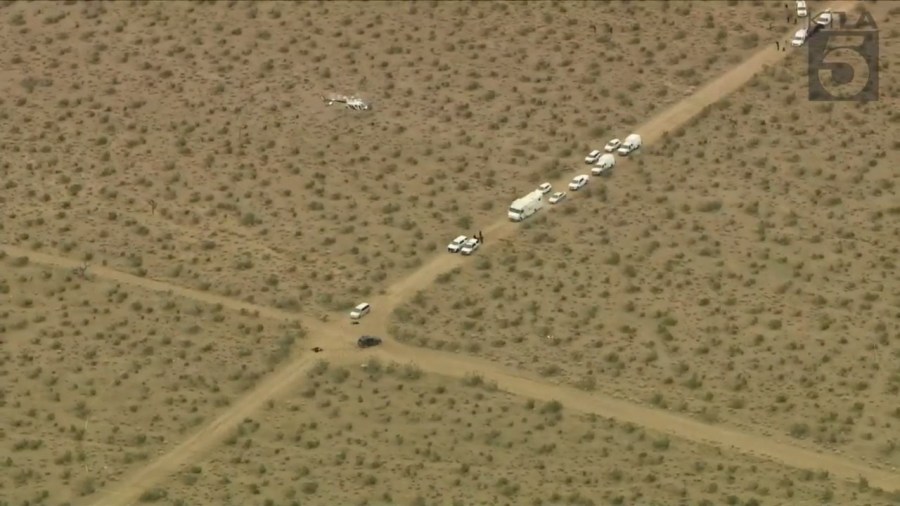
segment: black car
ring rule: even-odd
[[[366,348],[376,346],[382,343],[381,338],[376,337],[372,336],[364,335],[358,339],[358,348]]]

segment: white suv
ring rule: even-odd
[[[468,238],[464,235],[459,235],[461,236],[456,237],[452,242],[448,244],[448,251],[452,253],[458,253]]]
[[[604,147],[604,151],[608,153],[614,152],[620,147],[622,143],[620,139],[616,138],[609,141]]]
[[[574,178],[569,184],[568,188],[573,191],[576,191],[586,185],[589,179],[589,175],[579,175]]]
[[[359,320],[370,312],[371,307],[369,303],[361,303],[354,308],[350,313],[350,318],[353,320]]]
[[[475,238],[469,238],[462,247],[460,251],[461,251],[462,255],[470,255],[476,250],[477,250],[480,245],[480,241]]]

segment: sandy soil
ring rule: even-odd
[[[900,302],[895,263],[900,244],[897,121],[900,102],[896,97],[900,44],[896,31],[882,35],[882,100],[868,104],[806,102],[806,55],[797,53],[672,136],[667,142],[646,150],[608,180],[591,182],[586,191],[522,226],[521,234],[497,248],[480,252],[473,269],[462,269],[411,300],[394,314],[394,335],[410,343],[480,355],[535,371],[552,380],[610,392],[665,409],[691,413],[706,421],[751,426],[896,467],[900,465],[897,437],[900,341],[896,321]]]
[[[719,504],[888,503],[897,499],[867,485],[894,489],[896,394],[896,284],[890,276],[897,247],[895,99],[872,105],[809,106],[797,54],[753,82],[751,88],[721,101],[764,67],[786,57],[767,45],[786,34],[782,3],[616,3],[600,13],[589,4],[378,4],[362,13],[356,4],[136,4],[13,4],[0,11],[7,19],[0,114],[8,127],[2,146],[0,307],[3,360],[2,435],[11,452],[2,489],[34,504],[233,503],[265,504],[355,500],[427,504],[447,489],[458,503],[629,503],[635,500]],[[525,184],[567,179],[587,150],[636,128],[653,144],[606,181],[518,228],[497,218]],[[365,354],[351,347],[359,331],[390,338],[370,355],[413,363],[375,381],[357,369]],[[495,240],[467,262],[439,253],[450,237],[482,227]],[[320,98],[332,90],[374,98],[372,114],[325,107]],[[357,329],[330,318],[365,296],[380,308]],[[883,32],[883,97],[891,97],[897,54],[896,30]],[[458,384],[472,369],[497,384],[484,390]],[[385,431],[358,428],[365,413],[377,413]],[[297,341],[328,348],[321,356],[293,349]],[[710,78],[752,54],[752,58],[704,87]],[[473,410],[454,414],[441,405],[452,402]],[[543,452],[544,468],[521,466]],[[883,149],[855,148],[854,135]],[[434,353],[390,340],[448,349]],[[597,413],[634,423],[617,426]],[[72,271],[88,261],[86,277]]]
[[[294,346],[305,338],[305,330],[296,324],[273,322],[190,300],[154,293],[63,270],[28,265],[19,256],[0,259],[0,290],[6,302],[0,312],[3,387],[0,408],[0,432],[7,459],[0,487],[21,500],[39,497],[45,489],[55,505],[92,493],[152,460],[204,424],[291,355]]]
[[[190,4],[119,3],[67,5],[41,2],[3,8],[4,74],[0,115],[5,125],[2,168],[5,242],[46,249],[152,277],[297,311],[344,310],[416,268],[461,229],[471,233],[498,214],[526,178],[536,183],[565,171],[572,152],[639,122],[745,56],[780,26],[781,4],[717,6],[704,2],[643,2],[617,6],[606,15],[587,4],[469,5],[439,2],[410,5],[377,3],[363,10],[354,2]],[[358,114],[322,103],[323,94],[359,93],[374,100],[377,114]],[[684,27],[659,31],[674,18],[685,21]],[[735,25],[733,16],[760,20],[755,24]],[[708,33],[723,33],[723,53]]]
[[[373,361],[365,369],[330,366],[326,361],[311,371],[306,385],[288,396],[272,400],[255,417],[246,419],[213,454],[185,469],[164,488],[147,491],[144,497],[161,496],[169,503],[200,504],[322,504],[340,502],[347,504],[495,504],[499,505],[542,504],[790,504],[811,505],[830,500],[845,504],[889,504],[888,498],[879,498],[850,484],[833,485],[824,477],[755,460],[733,461],[727,454],[607,419],[570,412],[556,403],[528,401],[494,390],[489,382],[455,381],[422,373],[417,367]]]
[[[711,426],[652,409],[628,404],[596,392],[586,395],[574,390],[541,383],[540,378],[530,379],[515,371],[506,371],[494,364],[481,362],[473,357],[459,357],[443,352],[434,353],[389,342],[381,349],[372,350],[378,355],[398,358],[407,363],[420,364],[428,370],[470,381],[472,376],[467,371],[484,371],[481,377],[506,391],[545,402],[556,402],[577,412],[599,415],[611,414],[634,425],[653,427],[662,433],[679,435],[726,451],[734,456],[735,451],[766,458],[801,469],[822,469],[841,482],[845,480],[858,481],[860,475],[876,487],[889,487],[894,480],[892,475],[829,455],[811,453],[774,440],[727,430],[719,426]],[[155,497],[155,492],[145,496],[155,483],[165,487],[170,475],[186,468],[218,442],[226,439],[246,418],[250,417],[283,392],[294,391],[301,386],[307,370],[316,365],[314,353],[302,355],[266,377],[257,386],[240,396],[217,417],[189,436],[183,437],[178,445],[129,476],[123,483],[115,484],[117,476],[109,476],[105,484],[114,486],[90,504],[130,504],[141,497]],[[317,344],[333,348],[324,354],[346,363],[359,365],[366,355],[357,351],[355,355],[335,352],[336,336],[326,331],[326,327],[314,323],[307,345]],[[163,291],[162,284],[138,277],[99,268],[84,281],[88,283],[106,275],[131,289]],[[254,309],[245,303],[215,305],[256,315],[267,320],[278,320],[280,311],[263,308]],[[177,288],[177,295],[196,301],[211,302],[209,293]],[[31,258],[47,263],[52,263],[46,255],[32,254]],[[17,257],[7,257],[12,265],[23,264]]]

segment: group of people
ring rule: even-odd
[[[785,51],[788,45],[787,43],[781,43],[775,40],[776,50]],[[794,24],[795,21],[800,19],[793,16],[795,15],[788,13],[786,19],[788,25]],[[791,8],[785,2],[784,7],[787,9]],[[772,27],[770,22],[770,24],[770,30]]]

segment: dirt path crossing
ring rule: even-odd
[[[870,485],[888,490],[900,490],[900,475],[837,456],[808,450],[777,439],[743,432],[731,428],[706,424],[674,413],[642,406],[594,392],[589,393],[547,382],[482,359],[411,347],[394,342],[388,342],[371,354],[386,360],[416,364],[424,371],[456,377],[473,373],[495,382],[501,390],[540,400],[557,400],[571,410],[593,413],[642,426],[683,439],[704,443],[776,461],[793,467],[824,470],[835,476],[851,480],[865,478]],[[385,334],[389,313],[410,296],[429,287],[439,275],[464,265],[465,259],[457,255],[439,255],[413,273],[387,289],[384,295],[371,299],[375,316],[356,329],[344,321],[330,323],[302,320],[310,335],[308,346],[320,345],[327,350],[320,355],[304,354],[260,382],[255,388],[233,404],[214,421],[144,468],[128,476],[93,499],[93,505],[107,506],[136,504],[141,493],[209,450],[228,435],[242,420],[256,412],[264,402],[279,395],[302,380],[310,368],[320,359],[335,363],[360,363],[365,355],[352,348],[352,338],[362,332]],[[647,146],[658,142],[665,133],[683,126],[710,106],[743,86],[755,75],[784,58],[788,53],[767,47],[635,130]],[[299,322],[299,315],[132,275],[93,265],[88,272],[92,276],[254,314],[264,318]],[[28,256],[33,263],[69,269],[80,266],[80,262],[12,246],[0,245],[11,256]],[[482,228],[487,239],[485,248],[498,247],[499,240],[512,236],[519,225],[499,218],[495,223]],[[856,2],[841,2],[832,8],[845,11]],[[554,185],[567,185],[568,177]]]

